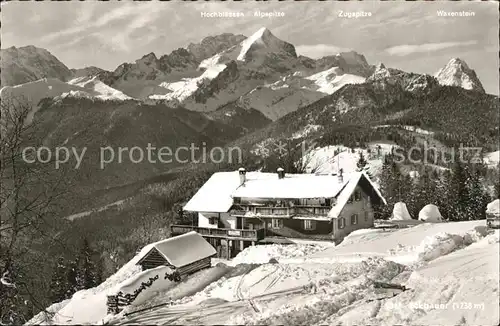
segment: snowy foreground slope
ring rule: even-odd
[[[425,224],[394,231],[374,230],[360,230],[353,233],[336,247],[317,244],[277,245],[250,247],[230,261],[199,272],[178,283],[167,284],[165,289],[156,289],[148,301],[142,300],[115,316],[106,316],[105,295],[132,283],[128,279],[140,272],[134,266],[137,257],[98,287],[76,293],[73,298],[47,308],[56,315],[47,323],[68,324],[97,323],[116,324],[320,324],[365,325],[499,325],[499,272],[499,232],[487,231],[484,221]],[[382,282],[404,285],[406,289],[381,289],[376,285]],[[43,322],[43,314],[39,314],[30,323],[35,324]]]

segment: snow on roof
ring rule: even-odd
[[[490,214],[499,215],[500,215],[500,199],[496,199],[488,204],[487,207],[486,213]]]
[[[170,264],[178,268],[205,258],[210,257],[216,254],[216,250],[200,235],[193,231],[177,236],[155,243],[153,246]],[[138,265],[147,254],[147,253],[139,260]]]
[[[328,175],[300,174],[285,174],[285,178],[279,179],[277,173],[261,173],[260,175],[250,174],[247,173],[247,178],[246,182],[232,193],[232,197],[261,198],[279,199],[296,198],[324,198],[335,197],[347,182],[338,183],[338,176]]]
[[[442,217],[437,206],[433,204],[427,204],[419,213],[419,220],[429,222],[440,222],[442,221]]]
[[[338,218],[340,215],[344,207],[348,201],[356,187],[362,174],[363,173],[356,173],[353,177],[349,179],[347,183],[341,191],[337,199],[336,205],[332,208],[328,214],[328,217],[333,218]]]
[[[340,215],[344,207],[348,201],[359,182],[362,177],[366,178],[366,179],[373,188],[384,204],[387,204],[385,199],[377,188],[366,174],[365,172],[354,172],[349,175],[352,175],[347,184],[341,191],[337,198],[337,202],[335,206],[331,210],[328,215],[331,218],[338,218]]]
[[[381,192],[377,185],[369,178],[367,174],[363,171],[362,174],[366,179],[374,190],[379,197],[386,206],[387,204],[387,202],[385,198],[383,197]]]
[[[213,174],[209,179],[188,202],[183,208],[186,211],[209,212],[227,212],[233,204],[233,199],[231,198],[231,194],[239,185],[240,181],[238,171],[234,172],[218,172]]]
[[[338,216],[348,200],[362,176],[366,178],[382,201],[386,204],[385,200],[378,189],[364,172],[345,173],[343,182],[339,183],[338,176],[332,175],[298,174],[285,174],[285,178],[279,179],[277,173],[247,172],[245,184],[240,186],[240,177],[238,171],[215,173],[200,189],[183,208],[187,211],[204,212],[228,212],[232,205],[234,197],[278,199],[332,198],[337,197],[337,204],[327,216],[332,217]]]
[[[391,220],[410,220],[412,219],[410,214],[405,203],[403,202],[399,202],[394,205],[393,212],[391,218]]]

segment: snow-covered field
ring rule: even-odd
[[[490,167],[497,167],[500,162],[500,151],[494,151],[496,152],[491,152],[486,154],[484,158],[484,162]]]
[[[200,84],[206,80],[211,80],[215,78],[221,72],[227,67],[223,64],[216,64],[209,67],[203,67],[207,69],[198,77],[192,78],[185,78],[180,81],[170,83],[166,82],[161,83],[159,86],[167,89],[171,91],[171,92],[164,95],[150,95],[149,98],[158,100],[165,99],[170,100],[174,99],[182,101],[191,95],[196,92]]]
[[[317,88],[317,91],[328,94],[332,94],[339,89],[344,86],[348,84],[357,84],[366,82],[364,77],[351,74],[344,74],[339,67],[334,67],[326,70],[305,78],[313,81]]]
[[[372,127],[375,129],[379,128],[383,128],[398,127],[404,129],[408,131],[412,131],[418,134],[425,135],[434,135],[434,132],[432,131],[426,130],[415,126],[401,125],[378,125],[380,126],[376,126]]]
[[[357,163],[359,159],[360,151],[368,163],[364,168],[375,178],[380,174],[383,162],[383,158],[385,154],[391,153],[392,148],[397,148],[397,144],[383,143],[369,143],[366,149],[358,148],[353,149],[340,145],[333,145],[314,149],[303,156],[303,163],[306,167],[306,170],[322,174],[338,173],[339,169],[342,169],[344,173],[349,173],[357,170]]]
[[[92,77],[80,77],[70,80],[67,84],[78,86],[88,91],[96,92],[97,93],[96,97],[104,100],[108,100],[112,99],[117,100],[127,100],[132,98],[126,95],[122,92],[115,89],[105,84],[97,78],[97,76]]]
[[[130,283],[141,272],[135,267],[136,257],[97,288],[78,292],[70,299],[52,306],[48,309],[56,315],[49,323],[68,324],[102,323],[117,324],[331,324],[356,325],[497,325],[499,321],[499,231],[488,231],[483,220],[466,222],[424,223],[410,228],[388,231],[377,229],[355,231],[336,247],[310,244],[254,246],[246,249],[231,261],[199,272],[176,284],[170,284],[164,289],[155,289],[155,295],[115,316],[106,315],[105,296]],[[400,288],[378,288],[378,282],[393,283],[406,286],[404,291]],[[42,323],[43,319],[42,313],[32,320],[32,324]],[[133,311],[148,308],[138,313]]]

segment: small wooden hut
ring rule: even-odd
[[[211,266],[211,258],[216,256],[217,253],[214,247],[196,232],[193,231],[188,233],[170,238],[156,243],[153,246],[136,264],[139,265],[145,270],[161,266],[167,266],[175,270],[181,276],[191,274],[197,271]]]

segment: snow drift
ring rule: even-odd
[[[399,202],[394,205],[393,212],[391,218],[391,220],[412,220],[412,219],[411,215],[410,215],[406,205],[404,202]]]
[[[498,216],[500,216],[500,199],[496,199],[488,204],[487,207],[486,213]]]
[[[419,213],[419,220],[427,222],[442,222],[443,220],[440,212],[437,206],[432,204],[427,204]]]
[[[273,324],[386,325],[404,324],[409,325],[444,324],[492,325],[498,323],[498,256],[499,231],[491,234],[481,220],[462,222],[438,223],[423,223],[414,227],[390,231],[376,230],[362,230],[351,233],[339,246],[329,248],[311,245],[284,245],[257,246],[248,248],[230,262],[234,267],[221,264],[200,272],[164,291],[159,291],[141,306],[135,306],[133,310],[149,308],[130,315],[105,316],[106,312],[100,308],[99,293],[108,293],[136,282],[143,275],[131,269],[135,258],[101,286],[85,291],[66,301],[48,308],[58,316],[51,323],[66,324],[108,322],[112,324]],[[448,305],[448,309],[418,308],[418,302]],[[452,308],[461,302],[471,302],[485,305],[462,310]],[[375,288],[379,282],[400,285],[410,290]],[[142,251],[151,249],[151,244]],[[128,274],[128,280],[123,279]]]

